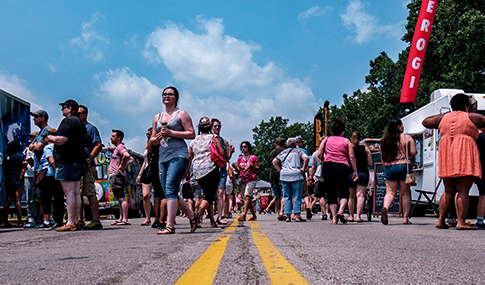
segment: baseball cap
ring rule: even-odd
[[[49,118],[48,113],[44,110],[38,110],[34,112],[30,112],[30,115],[35,116],[33,117],[41,116],[46,118],[46,120]]]
[[[306,143],[306,142],[301,136],[297,136],[296,138],[295,136],[295,141],[297,142],[301,142]]]
[[[76,101],[72,99],[69,99],[62,103],[59,103],[59,105],[64,106],[72,107],[72,109],[77,111],[79,109],[79,105]]]

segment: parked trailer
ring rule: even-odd
[[[5,150],[8,143],[14,140],[20,142],[23,150],[29,145],[29,139],[28,135],[30,132],[30,103],[23,100],[4,90],[0,89],[0,128],[1,132],[0,137],[0,182],[1,186],[0,191],[0,206],[3,207],[6,199],[6,192],[3,183],[4,179],[3,174],[3,164],[5,156]],[[21,200],[23,207],[27,203],[26,198],[27,196],[25,192]]]
[[[432,92],[430,103],[422,107],[401,119],[404,127],[404,132],[412,136],[416,144],[417,151],[417,155],[411,159],[412,168],[417,180],[417,185],[411,188],[412,201],[415,201],[419,194],[414,190],[419,190],[434,191],[437,186],[437,192],[434,202],[436,205],[444,191],[443,183],[439,183],[438,170],[439,164],[438,157],[439,141],[441,137],[438,129],[427,129],[422,125],[422,121],[428,116],[451,111],[450,102],[452,96],[458,93],[464,93],[475,98],[478,103],[478,113],[485,114],[485,94],[476,94],[466,93],[462,90],[456,89],[439,89]],[[474,183],[469,193],[472,199],[476,199],[478,195],[478,189]],[[420,201],[426,202],[423,197]],[[471,205],[470,209],[473,210]]]

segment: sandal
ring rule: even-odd
[[[149,220],[148,222],[146,221],[142,223],[141,222],[141,226],[150,226],[151,224],[151,223]]]
[[[130,225],[132,224],[126,221],[127,222],[124,221],[122,221],[118,223],[115,225],[120,226]]]
[[[287,217],[286,220],[286,222],[291,222],[291,218],[289,217]]]
[[[192,220],[190,220],[190,225],[191,227],[190,232],[195,232],[197,228],[198,224],[197,222],[198,218],[196,214]]]
[[[339,213],[337,215],[337,219],[339,219],[341,223],[345,224],[346,222],[347,224],[347,219],[345,219],[344,215],[343,215]]]
[[[256,221],[257,219],[257,217],[255,216],[251,216],[253,217],[249,218],[249,221]]]
[[[115,222],[111,223],[112,226],[117,225],[119,225],[117,224],[123,222],[120,220],[116,220],[118,221],[113,221]]]
[[[228,224],[227,222],[221,219],[218,219],[217,222],[217,224],[225,225]]]
[[[361,219],[356,219],[355,221],[356,223],[360,223],[365,222]]]
[[[225,217],[229,218],[232,218],[232,213],[230,213]]]
[[[407,221],[403,221],[404,226],[405,225],[409,225],[413,223],[409,220]]]
[[[167,234],[175,234],[175,228],[166,227],[161,230],[157,232],[158,235]]]
[[[346,219],[348,223],[349,222],[354,222],[354,219],[350,217]]]
[[[466,223],[462,224],[464,225],[457,225],[456,228],[458,230],[477,230],[478,228],[474,225],[470,225]]]
[[[295,222],[306,222],[306,219],[302,218],[301,216],[297,216],[295,219]]]

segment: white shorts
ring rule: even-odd
[[[232,180],[228,177],[228,178],[226,183],[225,194],[230,195],[234,194],[233,193],[234,187]]]
[[[256,185],[256,181],[252,181],[254,182],[249,182],[245,184],[241,184],[240,187],[241,191],[244,195],[242,196],[248,196],[252,197],[253,193],[253,191]]]

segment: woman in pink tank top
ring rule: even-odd
[[[325,191],[327,194],[329,207],[332,214],[332,224],[337,224],[339,220],[343,223],[347,222],[343,214],[349,197],[349,174],[352,168],[352,180],[356,181],[358,178],[356,161],[354,155],[352,146],[350,141],[343,136],[345,131],[345,122],[335,117],[332,121],[332,125],[331,129],[333,136],[326,138],[316,154],[323,161],[322,170],[324,181],[324,185],[320,191]],[[319,197],[325,197],[324,193],[317,193]]]

